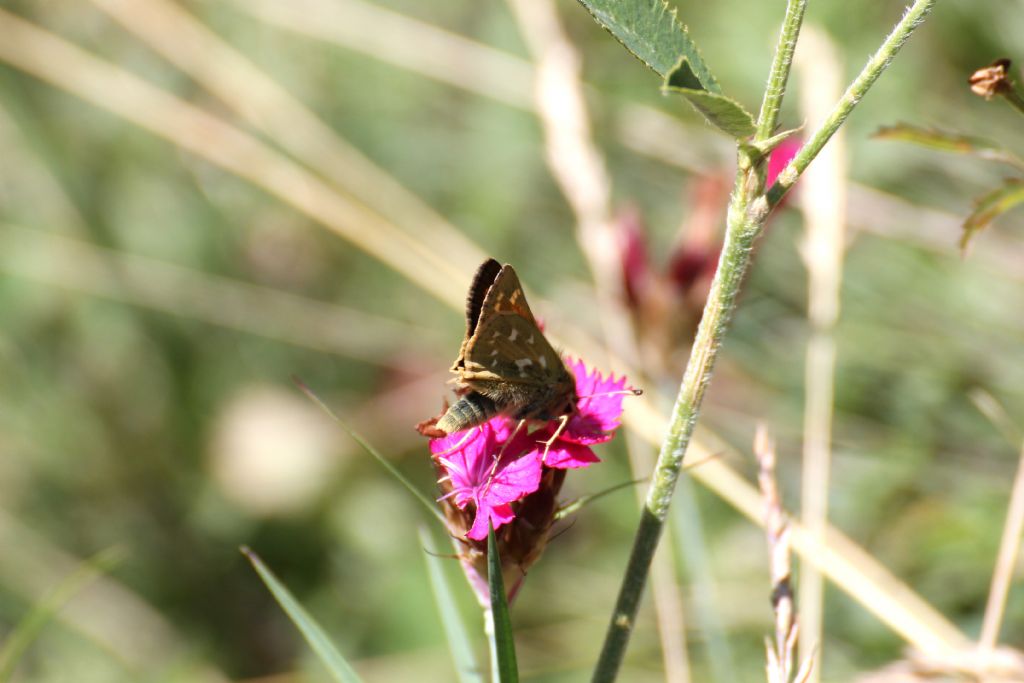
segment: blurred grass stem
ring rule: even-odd
[[[983,656],[992,654],[998,641],[1010,585],[1021,546],[1021,536],[1024,531],[1024,445],[1022,443],[1017,471],[1014,481],[1002,537],[983,620],[979,644],[979,648]]]
[[[839,131],[803,179],[799,198],[806,228],[800,251],[808,273],[808,319],[810,331],[805,360],[805,392],[801,516],[804,527],[820,541],[827,529],[836,353],[835,328],[839,315],[845,228],[847,166],[843,131]],[[804,120],[817,121],[826,117],[832,104],[840,96],[842,70],[833,44],[823,31],[811,26],[805,31],[800,56],[795,63],[800,81],[801,109]],[[807,562],[801,565],[798,606],[800,630],[799,659],[807,662],[815,653],[822,662],[824,580],[821,573]],[[821,678],[821,666],[810,669],[808,681],[815,683]]]
[[[320,175],[396,224],[416,233],[446,257],[438,264],[449,278],[460,280],[463,272],[470,272],[485,258],[485,254],[444,218],[345,140],[312,111],[257,66],[177,4],[168,0],[90,0],[96,5],[200,84],[250,124]]]
[[[439,278],[437,273],[452,273],[451,264],[426,244],[398,228],[357,201],[343,196],[306,170],[247,133],[113,65],[3,9],[0,9],[0,59],[162,136],[194,154],[251,182],[311,217],[443,300],[460,308],[463,304],[462,283],[466,277]]]

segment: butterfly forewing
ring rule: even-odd
[[[491,400],[493,410],[521,419],[552,419],[575,410],[575,381],[558,354],[544,336],[534,318],[514,268],[491,259],[480,266],[470,288],[467,300],[467,333],[452,369],[461,388]],[[468,410],[454,410],[471,397],[468,393],[438,421],[437,425],[446,433],[478,424],[491,415],[470,418]]]

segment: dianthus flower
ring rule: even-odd
[[[430,447],[439,477],[440,500],[451,534],[460,545],[459,558],[467,577],[482,606],[489,605],[486,563],[486,540],[489,527],[495,528],[504,579],[510,600],[516,594],[529,567],[536,561],[544,550],[559,510],[557,499],[567,471],[582,468],[599,461],[591,447],[611,439],[620,422],[623,397],[631,392],[624,378],[606,377],[576,359],[566,359],[566,365],[576,379],[577,409],[568,419],[525,423],[499,414],[482,425],[430,441]]]

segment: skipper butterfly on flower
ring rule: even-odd
[[[458,357],[452,367],[461,396],[433,425],[425,427],[425,434],[443,436],[483,424],[496,415],[504,415],[517,420],[554,420],[575,414],[577,404],[576,383],[562,359],[542,333],[528,305],[519,279],[511,265],[502,265],[492,258],[480,265],[467,296],[467,330]]]

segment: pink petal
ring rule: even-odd
[[[542,472],[540,460],[536,451],[531,451],[518,456],[507,464],[503,462],[495,473],[492,479],[482,487],[481,504],[497,505],[515,501],[537,490],[539,486]]]
[[[600,460],[589,446],[558,440],[552,446],[548,451],[544,463],[547,467],[558,469],[576,469],[586,467]],[[543,455],[543,446],[540,447],[539,455]]]
[[[489,520],[495,529],[514,519],[514,513],[509,505],[505,504],[500,506],[492,507],[481,505],[478,506],[473,525],[466,535],[469,538],[475,540],[483,540],[487,538],[488,532],[488,522]]]
[[[782,142],[770,152],[766,173],[766,188],[771,186],[788,164],[796,155],[802,147],[801,141],[796,138],[789,138]]]
[[[608,441],[620,423],[624,393],[619,393],[627,390],[625,377],[616,380],[613,374],[606,378],[597,371],[588,369],[581,360],[566,359],[576,378],[576,387],[579,398],[577,412],[569,420],[559,439],[585,445],[591,445]]]

